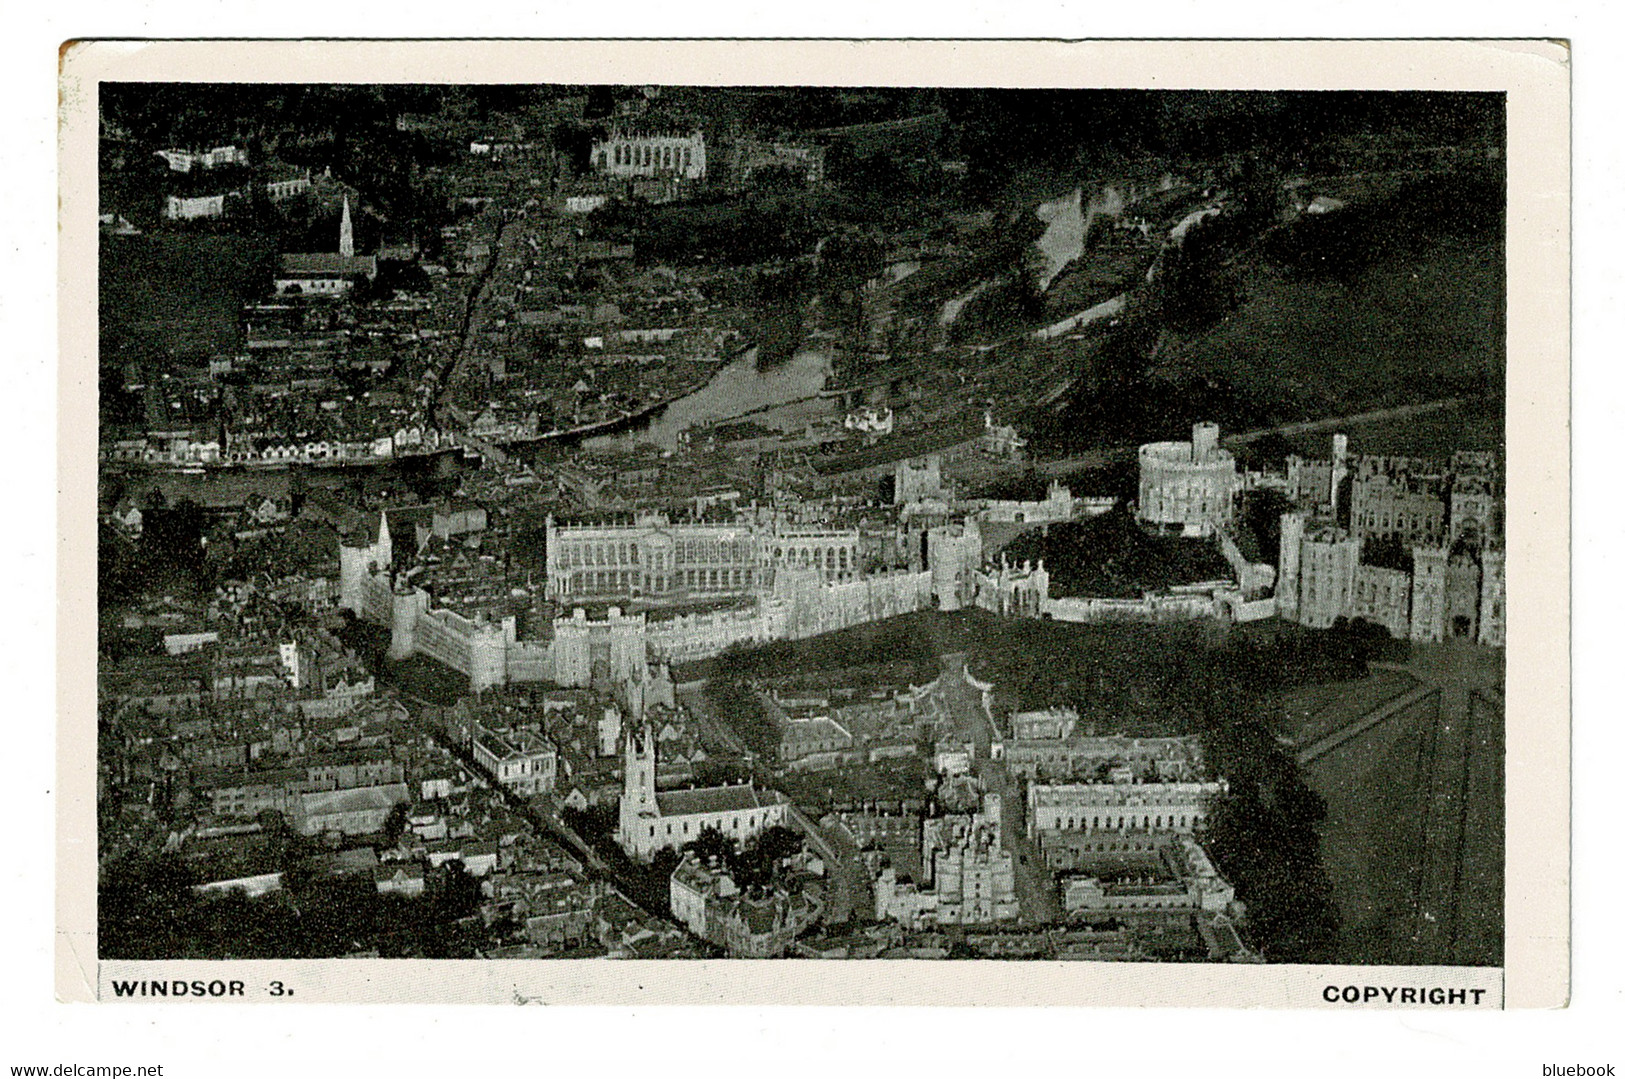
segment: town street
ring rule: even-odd
[[[992,747],[998,736],[983,700],[982,692],[968,682],[965,653],[953,653],[942,656],[941,686],[944,700],[960,734],[975,747],[973,768],[986,793],[999,795],[1002,807],[1002,844],[1013,856],[1016,889],[1023,921],[1048,925],[1060,920],[1059,905],[1053,883],[1044,869],[1035,844],[1026,836],[1024,794],[1021,783],[1008,772],[1001,761],[993,759]]]

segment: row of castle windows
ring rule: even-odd
[[[605,565],[641,565],[646,561],[655,570],[666,569],[665,551],[653,551],[646,558],[636,542],[562,545],[557,564],[562,568]],[[705,564],[750,562],[754,560],[755,546],[747,540],[685,540],[677,542],[673,561],[678,564]],[[774,550],[775,558],[827,568],[849,569],[855,565],[855,551],[847,546],[838,548],[808,547],[779,547]]]
[[[753,587],[755,575],[750,569],[692,569],[679,571],[669,578],[663,575],[646,576],[638,571],[590,571],[572,573],[569,578],[570,593],[587,595],[630,591],[634,589],[645,589],[654,595],[664,593],[671,587],[681,587],[697,591],[738,590]]]
[[[1056,826],[1062,830],[1120,830],[1133,827],[1150,827],[1154,829],[1171,828],[1185,828],[1201,824],[1204,817],[1199,814],[1184,813],[1163,815],[1140,814],[1084,817],[1066,816],[1064,826],[1060,824],[1062,818],[1055,816]]]
[[[855,560],[855,553],[851,547],[794,546],[774,548],[774,557],[777,562],[787,562],[792,565],[811,566],[823,569],[845,571],[851,569]]]
[[[562,566],[591,565],[640,564],[640,547],[634,543],[621,542],[619,543],[569,544],[561,546],[559,562]]]
[[[742,540],[698,540],[694,541],[679,541],[677,545],[677,560],[682,563],[740,562],[752,559],[754,555],[754,545]]]
[[[1438,514],[1419,514],[1409,517],[1402,513],[1390,516],[1386,513],[1379,515],[1376,511],[1360,514],[1357,518],[1362,531],[1387,533],[1392,532],[1406,533],[1413,530],[1431,536],[1435,534],[1442,524],[1442,512]]]
[[[666,565],[665,551],[651,551],[646,558],[637,542],[561,544],[558,563],[562,567],[605,565],[639,565],[646,561],[655,569],[664,569]],[[745,540],[677,540],[673,554],[674,563],[748,562],[752,560],[755,552],[754,545]]]
[[[1064,848],[1051,852],[1050,865],[1061,865],[1068,854],[1087,853],[1147,853],[1154,852],[1156,848],[1152,840],[1140,836],[1069,844]]]
[[[1157,910],[1187,906],[1188,900],[1185,893],[1160,899],[1143,899],[1123,900],[1108,896],[1102,897],[1103,904],[1113,909],[1140,909]]]
[[[670,169],[688,170],[693,163],[692,149],[688,147],[657,147],[646,144],[640,145],[616,143],[612,151],[612,163],[616,166],[641,167],[656,167]]]

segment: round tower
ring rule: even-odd
[[[415,651],[415,636],[418,617],[426,611],[429,597],[427,593],[409,585],[402,584],[393,589],[391,609],[391,639],[387,654],[391,660],[405,659]]]
[[[470,642],[470,668],[468,672],[471,687],[476,693],[507,682],[507,638],[502,625],[486,623],[476,627]]]
[[[361,617],[365,612],[365,593],[371,549],[365,546],[355,546],[341,542],[340,549],[340,589],[339,606]]]

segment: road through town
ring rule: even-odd
[[[1059,905],[1052,882],[1044,870],[1035,843],[1026,835],[1024,794],[1021,783],[1007,771],[1002,761],[994,758],[993,744],[1000,740],[981,690],[969,682],[965,653],[952,653],[941,656],[941,682],[944,700],[960,734],[974,747],[974,769],[986,792],[1000,796],[1002,845],[1012,854],[1016,889],[1023,922],[1050,924],[1060,920]]]

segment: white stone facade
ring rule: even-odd
[[[667,134],[639,135],[616,133],[592,145],[591,161],[594,171],[620,177],[673,177],[690,180],[704,180],[707,169],[706,146],[703,133],[697,131],[687,134]]]
[[[1197,831],[1207,823],[1211,800],[1227,791],[1227,784],[1221,780],[1211,782],[1035,784],[1028,788],[1028,833],[1035,837],[1047,832]]]
[[[1190,442],[1161,442],[1142,445],[1139,450],[1140,481],[1137,517],[1142,523],[1192,536],[1208,536],[1232,520],[1235,494],[1239,486],[1235,458],[1218,445],[1218,425],[1196,424]]]

